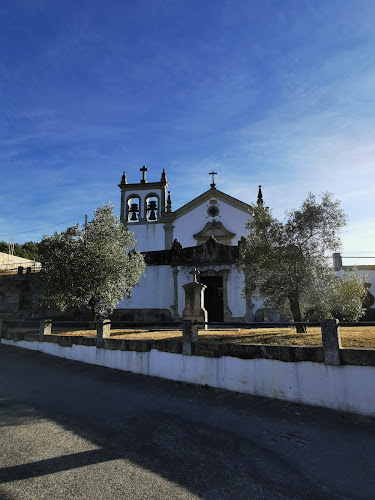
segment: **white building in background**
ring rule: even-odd
[[[364,306],[368,310],[364,319],[371,321],[375,321],[375,305],[374,301],[375,291],[375,257],[373,256],[363,255],[363,252],[359,252],[359,255],[349,255],[337,253],[333,253],[333,267],[339,277],[343,276],[345,271],[354,271],[366,280],[365,285],[369,293],[367,295],[364,302]]]
[[[29,267],[33,269],[33,271],[41,269],[41,264],[33,260],[23,258],[18,256],[12,255],[6,253],[0,252],[0,271],[12,273],[16,272],[20,266],[26,269]]]
[[[216,172],[211,172],[212,182],[209,189],[174,212],[165,171],[162,171],[160,182],[148,182],[146,178],[147,167],[142,167],[142,180],[137,183],[128,183],[124,172],[119,186],[121,190],[121,209],[120,218],[124,225],[133,232],[137,241],[137,250],[144,253],[147,266],[144,277],[138,286],[134,288],[131,299],[125,299],[118,304],[115,316],[121,320],[147,321],[180,320],[185,303],[184,285],[192,280],[191,270],[195,266],[199,271],[199,281],[207,286],[205,293],[205,307],[208,312],[208,321],[240,322],[245,321],[264,321],[264,313],[262,304],[244,296],[244,276],[235,266],[243,239],[247,234],[246,224],[250,219],[250,205],[234,198],[217,189],[214,178]],[[334,265],[338,273],[342,273],[338,254],[334,254]],[[371,293],[375,294],[375,270],[370,272],[372,285]],[[257,202],[263,203],[261,186],[259,186]],[[268,318],[277,321],[276,314]]]

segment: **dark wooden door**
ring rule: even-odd
[[[206,277],[201,277],[200,280],[201,283],[207,286],[207,287],[204,293],[204,306],[207,311],[208,315],[208,321],[224,322],[223,291],[223,280],[222,276],[208,276]]]

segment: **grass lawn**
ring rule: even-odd
[[[297,334],[295,328],[289,327],[285,328],[269,328],[214,330],[210,330],[206,331],[200,330],[199,335],[200,340],[209,340],[223,342],[230,342],[252,344],[291,345],[298,346],[318,346],[322,344],[321,337],[321,331],[319,327],[312,327],[304,334]],[[345,348],[358,348],[375,349],[375,326],[369,327],[341,327],[340,331],[341,333],[342,346]],[[111,329],[111,337],[122,339],[136,340],[147,339],[181,339],[181,330],[173,330],[155,331],[148,329],[131,329]],[[96,330],[88,330],[78,329],[74,331],[61,328],[54,328],[52,334],[69,335],[75,335],[96,336]]]

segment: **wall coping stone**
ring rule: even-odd
[[[218,358],[224,356],[246,359],[266,359],[287,362],[307,362],[323,363],[323,348],[319,346],[314,347],[253,344],[242,344],[211,341],[192,341],[192,355],[210,358]],[[134,340],[110,338],[103,338],[103,349],[142,352],[148,352],[153,349],[164,352],[182,354],[182,340],[171,340],[167,339],[155,340],[144,339]],[[370,366],[375,366],[375,349],[340,349],[341,365]],[[44,342],[56,343],[63,347],[72,347],[73,345],[96,346],[96,337],[52,335],[44,336]],[[38,333],[6,332],[5,336],[6,340],[34,342],[38,342]]]
[[[341,364],[344,365],[373,366],[375,366],[375,349],[348,349],[344,348],[340,350],[340,354]]]

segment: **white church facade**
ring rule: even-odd
[[[228,322],[239,322],[264,321],[264,311],[261,303],[244,296],[244,275],[236,267],[243,241],[247,234],[246,224],[251,218],[250,212],[251,206],[217,189],[214,178],[215,172],[211,172],[212,182],[209,189],[177,210],[173,211],[168,182],[164,169],[159,182],[148,182],[146,178],[147,168],[141,168],[142,178],[139,183],[128,183],[124,172],[119,186],[121,190],[121,206],[120,219],[125,226],[134,233],[137,243],[137,250],[143,253],[147,264],[145,275],[133,290],[131,298],[122,300],[117,306],[113,319],[145,322],[180,321],[185,304],[185,292],[183,286],[193,280],[191,272],[194,266],[199,272],[199,281],[206,286],[204,299],[209,321]],[[374,317],[375,266],[356,266],[356,271],[366,276],[371,310],[370,318]],[[333,267],[340,276],[345,269],[351,270],[352,266],[343,266],[340,254],[333,254]],[[268,320],[278,321],[277,312],[268,312]],[[259,185],[257,203],[263,203],[262,193]]]
[[[146,321],[180,321],[185,304],[184,285],[192,281],[191,271],[194,265],[199,271],[199,281],[208,287],[205,292],[205,307],[208,312],[208,320],[230,322],[254,321],[254,312],[262,305],[252,303],[243,295],[244,283],[244,274],[238,271],[235,264],[238,259],[242,239],[247,235],[246,223],[250,220],[250,205],[236,199],[217,189],[212,171],[212,182],[209,189],[177,210],[173,211],[166,175],[164,169],[159,182],[148,182],[146,178],[147,169],[142,167],[142,180],[137,183],[128,183],[124,172],[120,185],[121,193],[121,209],[120,218],[124,225],[133,232],[137,241],[137,250],[144,253],[147,266],[145,274],[138,286],[134,288],[131,299],[125,299],[118,304],[116,311],[116,317],[123,320]],[[259,187],[258,202],[262,195]]]

